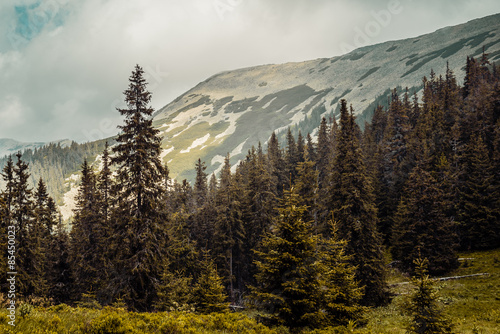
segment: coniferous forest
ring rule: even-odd
[[[5,186],[0,192],[2,269],[15,262],[18,300],[46,305],[65,304],[81,308],[120,307],[135,312],[180,312],[204,314],[252,311],[262,333],[269,328],[286,328],[291,331],[362,324],[365,312],[371,307],[387,305],[392,298],[387,281],[388,269],[395,269],[412,276],[420,295],[413,295],[411,331],[417,333],[443,333],[451,330],[445,320],[432,316],[435,299],[430,291],[429,276],[445,275],[459,266],[458,251],[492,250],[500,246],[500,75],[498,67],[483,56],[465,59],[465,77],[460,87],[452,70],[423,77],[422,93],[394,90],[387,108],[377,107],[370,122],[360,128],[349,100],[340,100],[340,116],[336,119],[322,119],[316,136],[299,132],[295,137],[289,128],[285,143],[280,143],[275,132],[266,143],[250,149],[245,159],[232,168],[228,154],[219,175],[207,175],[205,163],[199,159],[195,166],[196,178],[193,183],[169,178],[168,167],[161,160],[161,137],[152,124],[151,96],[141,66],[135,66],[124,94],[127,108],[118,109],[123,118],[116,141],[105,146],[99,167],[86,160],[81,167],[82,181],[79,188],[71,229],[66,229],[42,177],[32,190],[28,185],[28,165],[21,154],[9,158],[1,173]],[[15,252],[10,251],[7,231],[15,228]],[[129,333],[125,331],[89,331],[83,333]],[[6,286],[7,272],[1,271],[0,281]],[[180,330],[157,333],[185,333]]]

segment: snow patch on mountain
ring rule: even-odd
[[[193,143],[186,149],[180,151],[180,153],[186,153],[190,152],[190,150],[202,145],[210,138],[210,134],[208,132],[206,135],[193,141]]]

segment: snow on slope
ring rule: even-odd
[[[353,106],[360,122],[370,118],[375,99],[398,85],[419,91],[423,75],[428,76],[432,68],[438,74],[444,73],[447,61],[460,83],[466,56],[480,56],[483,45],[492,60],[500,60],[500,13],[457,26],[444,28],[430,34],[398,41],[392,41],[357,49],[343,56],[292,63],[256,66],[219,73],[202,82],[157,112],[153,122],[162,131],[164,147],[176,147],[165,155],[165,161],[171,161],[169,168],[173,177],[192,179],[194,162],[200,158],[208,163],[207,173],[219,171],[224,157],[228,152],[232,152],[232,164],[241,159],[252,146],[256,146],[258,142],[265,143],[274,129],[283,130],[292,125],[299,127],[305,133],[314,131],[322,115],[338,112],[338,101],[343,97]]]

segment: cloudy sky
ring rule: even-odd
[[[299,61],[340,55],[358,46],[417,36],[447,26],[500,12],[500,0],[259,0],[2,0],[0,4],[0,127],[0,138],[13,138],[20,141],[48,141],[67,138],[82,142],[110,136],[117,132],[116,127],[122,120],[115,108],[123,105],[123,91],[127,88],[128,78],[135,64],[139,64],[145,69],[153,96],[152,106],[158,109],[209,76],[221,71],[263,64]]]

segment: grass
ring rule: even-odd
[[[245,313],[230,313],[203,315],[193,313],[177,312],[142,313],[128,312],[121,308],[106,307],[102,309],[93,309],[78,307],[71,307],[63,304],[49,307],[36,307],[26,304],[18,305],[15,327],[9,326],[6,307],[0,309],[0,333],[37,333],[60,334],[70,333],[81,334],[114,333],[234,333],[276,333],[285,334],[289,332],[285,327],[269,328],[255,321],[257,312],[250,310]],[[477,273],[490,273],[486,276],[444,281],[440,281],[436,283],[444,313],[453,323],[455,333],[472,334],[498,334],[500,327],[500,249],[491,251],[463,253],[459,257],[474,259],[461,262],[461,267],[446,276],[459,276]],[[410,319],[403,313],[406,298],[412,287],[406,284],[395,284],[408,281],[408,277],[392,269],[388,278],[392,293],[396,294],[390,304],[384,307],[370,309],[366,314],[362,328],[344,328],[304,331],[304,333],[380,333],[403,334]]]
[[[488,277],[484,276],[437,282],[436,283],[444,313],[453,322],[455,333],[463,333],[498,334],[500,330],[500,249],[491,251],[464,253],[459,254],[463,258],[473,258],[473,260],[462,261],[460,268],[446,276],[460,276],[478,273],[489,273]],[[406,333],[405,328],[409,319],[403,312],[406,297],[411,288],[409,285],[396,285],[391,288],[393,292],[398,294],[388,306],[372,309],[366,315],[367,324],[364,329],[360,329],[358,333],[382,333],[401,334]],[[390,284],[407,281],[407,279],[393,270],[389,279]]]

